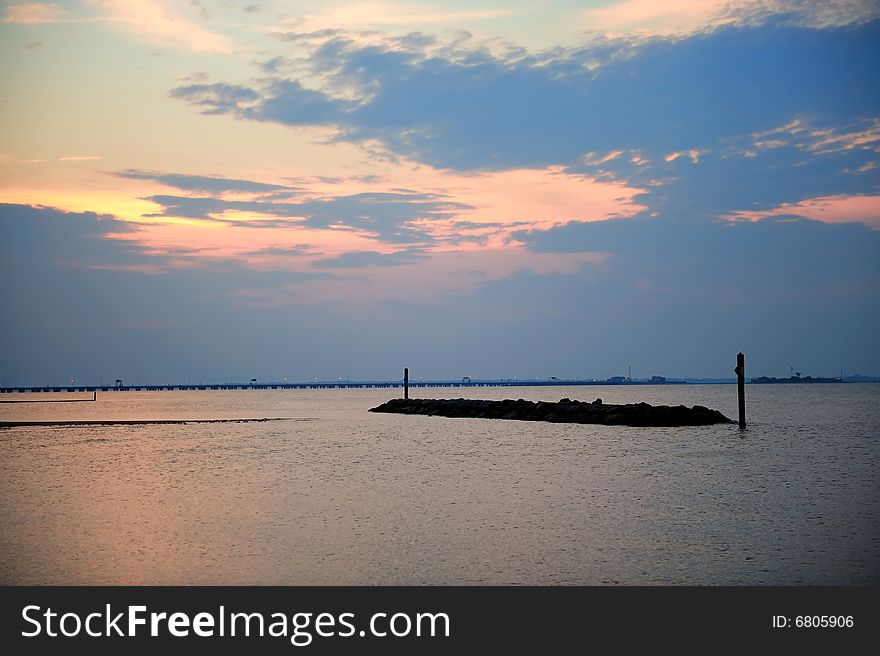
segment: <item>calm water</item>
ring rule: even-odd
[[[0,429],[0,584],[878,584],[880,556],[880,385],[747,386],[751,425],[742,437],[735,426],[656,429],[370,414],[365,411],[400,391],[372,390],[99,393],[97,404],[0,404],[1,419],[293,417],[294,421],[274,423]],[[442,389],[416,390],[417,396],[591,400],[600,395],[605,402],[699,403],[736,416],[735,386],[693,386]]]

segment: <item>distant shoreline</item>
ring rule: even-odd
[[[302,382],[229,383],[191,384],[128,385],[119,386],[105,385],[21,386],[0,387],[0,394],[101,392],[150,391],[207,391],[301,389],[328,389],[403,388],[403,381],[324,381]],[[499,379],[471,380],[467,382],[444,380],[409,380],[410,388],[467,388],[490,387],[555,387],[578,386],[651,386],[682,385],[736,385],[736,378],[725,379],[680,379],[660,381],[642,380],[630,380],[624,381],[563,379],[541,380]],[[789,379],[780,379],[764,377],[752,377],[747,384],[840,384],[875,383],[880,382],[880,377],[860,377],[856,380],[815,378]],[[9,402],[0,399],[0,403]]]

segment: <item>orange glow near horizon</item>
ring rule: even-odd
[[[114,191],[95,191],[53,190],[20,188],[18,189],[0,189],[0,203],[17,204],[48,207],[68,212],[80,213],[91,212],[101,215],[110,215],[117,219],[129,222],[142,222],[141,215],[156,211],[154,203]]]
[[[161,213],[162,206],[146,198],[161,194],[185,197],[206,197],[202,194],[184,192],[156,181],[124,179],[98,172],[90,181],[98,190],[72,189],[66,184],[54,191],[21,188],[0,190],[0,202],[28,203],[39,197],[39,204],[67,211],[107,214],[137,226],[137,231],[113,233],[110,238],[132,241],[152,254],[170,257],[172,267],[197,267],[199,258],[235,258],[254,268],[309,269],[311,261],[362,250],[389,255],[413,245],[429,253],[450,253],[508,248],[512,230],[546,228],[570,221],[588,221],[629,216],[646,209],[632,200],[642,190],[619,183],[599,182],[583,175],[568,173],[559,167],[467,174],[404,163],[385,168],[379,177],[352,176],[334,181],[315,179],[294,180],[282,178],[267,182],[299,187],[298,195],[277,202],[326,200],[366,193],[428,194],[426,202],[413,197],[414,218],[400,227],[417,229],[426,235],[424,243],[400,244],[384,241],[367,226],[332,225],[324,228],[307,226],[305,217],[284,216],[284,225],[272,226],[280,217],[254,209],[246,211],[232,209],[213,214],[216,221],[173,216],[149,216]],[[421,203],[450,203],[449,218],[426,216],[418,218]],[[261,195],[236,191],[211,196],[221,201],[248,201],[274,203]],[[364,211],[382,212],[381,203]]]

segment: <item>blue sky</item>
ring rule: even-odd
[[[874,335],[880,299],[880,12],[873,2],[722,2],[696,0],[577,3],[423,2],[175,3],[108,0],[104,2],[4,3],[0,9],[4,65],[0,112],[0,247],[2,251],[0,383],[30,385],[75,379],[85,382],[345,378],[398,378],[403,365],[426,377],[604,377],[632,371],[634,376],[728,376],[737,350],[747,352],[751,374],[787,375],[790,367],[815,375],[880,372],[880,350]]]

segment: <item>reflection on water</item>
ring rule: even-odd
[[[301,390],[210,392],[127,392],[99,394],[97,403],[0,405],[0,420],[292,417],[296,422],[0,429],[0,584],[841,584],[878,583],[880,385],[747,386],[750,426],[742,436],[736,427],[636,428],[372,414],[365,412],[400,390]],[[734,386],[686,386],[445,389],[416,390],[417,396],[593,400],[705,405],[736,416]]]

